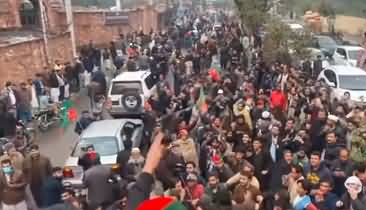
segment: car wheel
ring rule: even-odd
[[[141,109],[142,100],[141,96],[136,91],[130,92],[132,91],[124,93],[121,99],[121,102],[124,108],[128,111],[134,112],[139,110],[140,107]]]

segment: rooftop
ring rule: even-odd
[[[144,75],[149,75],[149,71],[138,71],[134,72],[124,72],[120,74],[115,78],[112,80],[117,81],[134,81],[142,79],[146,76]]]
[[[135,119],[114,119],[110,120],[105,120],[93,122],[82,134],[81,138],[85,138],[104,137],[112,137],[116,136],[118,131],[119,131],[123,124],[127,122],[131,122],[137,124],[142,124],[141,120]]]

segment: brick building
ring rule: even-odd
[[[47,64],[46,55],[46,50],[42,34],[40,17],[39,0],[0,0],[0,89],[7,80],[20,82],[32,77],[35,73],[44,71]],[[151,29],[157,30],[159,27],[160,14],[155,8],[148,6],[144,6],[146,7],[123,11],[118,13],[107,10],[88,9],[78,8],[73,11],[74,23],[76,40],[78,46],[86,44],[91,40],[97,44],[106,44],[118,37],[119,34],[126,33],[137,30],[141,28],[147,33]],[[56,59],[62,62],[70,61],[72,57],[70,34],[67,29],[66,15],[62,0],[43,0],[45,11],[47,30],[49,61],[51,64]],[[118,16],[126,18],[123,22],[113,24],[107,21],[107,16]],[[32,6],[24,4],[31,2]]]

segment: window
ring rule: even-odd
[[[349,58],[349,59],[356,60],[358,60],[361,55],[361,53],[364,51],[360,50],[350,50],[349,52],[348,50]]]
[[[21,22],[23,26],[38,26],[40,22],[40,16],[39,11],[40,13],[39,7],[38,0],[23,0],[21,4],[19,10]]]
[[[345,58],[347,58],[346,51],[344,49],[340,48],[338,48],[337,51],[337,53]]]
[[[366,76],[364,75],[341,75],[340,77],[339,75],[340,84],[340,88],[348,90],[366,90]]]
[[[115,81],[117,82],[113,82],[113,83],[111,91],[111,95],[122,95],[125,90],[127,89],[131,89],[138,90],[140,94],[141,92],[142,94],[142,87],[140,82],[138,81]]]
[[[149,90],[156,85],[159,81],[159,76],[155,74],[150,74],[149,76],[145,78],[145,83],[147,87]]]
[[[118,146],[117,139],[113,137],[94,137],[92,138],[87,138],[81,139],[81,140],[77,145],[72,154],[73,157],[80,157],[83,153],[86,148],[92,145],[97,153],[101,156],[105,156],[114,155],[119,151]]]
[[[325,71],[324,73],[329,82],[333,82],[337,87],[337,82],[336,75],[333,71],[329,70],[325,70]]]

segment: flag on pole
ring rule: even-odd
[[[214,69],[219,73],[223,72],[222,71],[221,66],[219,61],[218,56],[214,55],[216,56],[213,56],[212,61],[210,67],[210,69]]]
[[[208,111],[208,106],[206,102],[206,98],[203,87],[200,87],[200,90],[199,97],[196,104],[197,108],[200,112],[205,113]]]
[[[67,128],[70,124],[72,122],[76,121],[77,117],[77,112],[75,108],[73,108],[73,104],[72,101],[68,100],[65,100],[63,103],[63,105],[60,111],[61,111],[62,121],[61,127],[63,128]]]
[[[171,91],[172,91],[173,95],[175,95],[175,79],[174,74],[172,70],[173,69],[170,69],[167,74],[166,79],[167,82]]]

